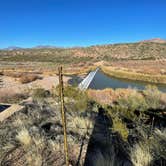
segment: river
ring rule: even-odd
[[[156,84],[147,82],[124,79],[119,78],[111,77],[107,75],[101,71],[99,70],[96,74],[94,78],[90,84],[89,87],[91,89],[98,89],[113,88],[113,89],[120,88],[134,88],[139,90],[143,90],[145,87],[146,86],[150,84],[150,85],[154,85],[157,86],[160,91],[165,92],[166,92],[166,85],[162,84]],[[73,76],[71,80],[68,82],[71,84],[75,84],[75,85],[81,82],[82,80],[82,78],[75,76]]]

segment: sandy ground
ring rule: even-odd
[[[55,87],[57,86],[59,82],[58,77],[57,75],[49,76],[40,75],[42,76],[42,79],[34,81],[33,82],[24,84],[20,83],[18,79],[6,76],[1,76],[0,79],[0,95],[5,92],[14,93],[20,93],[29,89],[33,89],[39,87],[39,88],[43,88],[47,90],[52,89],[50,88]],[[65,77],[63,77],[64,83],[67,83],[70,78],[70,77],[63,76]]]

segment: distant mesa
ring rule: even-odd
[[[58,48],[56,46],[44,45],[39,45],[32,48],[37,49],[52,48]]]
[[[12,50],[10,51],[15,50],[19,50],[23,48],[15,46],[14,46],[10,46],[6,48],[3,49],[6,50]]]
[[[154,39],[144,40],[140,42],[149,43],[166,43],[166,40],[165,39],[157,38],[152,38]]]
[[[47,45],[39,45],[31,48],[34,49],[52,49],[57,48],[59,47]],[[11,51],[18,50],[27,49],[25,48],[14,46],[9,46],[9,47],[2,49],[5,50]],[[31,49],[30,47],[29,49]]]
[[[68,48],[66,47],[60,47],[49,45],[39,45],[34,47],[28,48],[24,48],[15,46],[11,46],[3,49],[4,50],[8,50],[10,51],[15,50],[30,49],[51,49],[64,48]],[[166,39],[157,38],[153,38],[153,39],[144,40],[136,42],[137,43],[158,43],[162,44],[166,43]],[[67,47],[70,48],[74,48],[78,49],[79,48],[83,48],[81,47]],[[102,45],[95,45],[99,47],[101,46],[104,46],[104,44]],[[118,43],[121,44],[125,44],[125,42],[123,43]],[[106,44],[109,45],[113,45],[111,44]]]

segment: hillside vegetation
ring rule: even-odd
[[[166,106],[165,95],[156,88],[149,86],[142,92],[130,89],[125,90],[119,89],[115,90],[111,89],[101,90],[96,91],[92,90],[83,92],[76,88],[71,86],[64,87],[65,97],[65,104],[67,123],[67,134],[69,150],[69,161],[72,166],[120,166],[124,165],[131,166],[164,166],[166,162],[166,128],[165,130]],[[28,94],[32,97],[30,100],[19,102],[25,108],[21,111],[17,112],[7,119],[0,123],[0,165],[4,166],[8,165],[13,166],[22,166],[26,165],[33,166],[65,166],[63,147],[63,127],[61,121],[60,105],[58,96],[59,90],[57,86],[48,92],[41,88],[34,89]]]
[[[99,45],[87,47],[64,48],[38,48],[26,49],[4,50],[0,50],[0,60],[3,61],[17,61],[22,62],[27,61],[46,62],[67,63],[75,63],[89,61],[98,61],[102,60],[106,61],[119,60],[147,60],[166,59],[166,43],[144,42],[140,42],[138,43],[116,44],[107,45],[103,45],[99,46]]]
[[[165,84],[166,80],[166,41],[158,39],[148,40],[135,43],[112,44],[106,45],[99,45],[87,47],[60,48],[54,47],[40,47],[25,49],[17,48],[0,50],[0,73],[4,74],[5,73],[14,72],[12,73],[21,72],[31,72],[56,73],[58,65],[63,65],[65,74],[73,75],[74,74],[84,74],[93,69],[99,66],[102,68],[104,72],[111,76],[130,79],[156,83],[160,83]],[[109,67],[107,71],[103,69],[107,67]]]

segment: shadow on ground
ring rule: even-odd
[[[113,126],[112,120],[107,117],[104,112],[105,112],[103,108],[99,108],[99,112],[96,118],[95,119],[94,130],[93,128],[92,134],[89,141],[86,155],[85,159],[84,166],[132,166],[132,164],[128,155],[126,148],[126,144],[117,133],[113,133],[111,130],[112,124]]]
[[[70,77],[72,78],[68,80],[68,84],[75,86],[77,86],[83,79],[84,78],[74,75]]]

